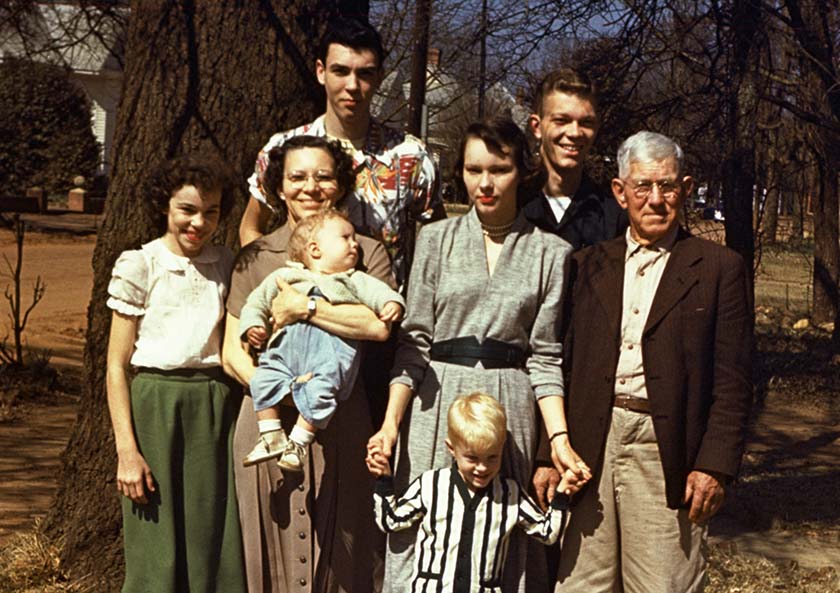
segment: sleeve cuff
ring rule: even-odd
[[[392,476],[381,476],[376,479],[374,491],[378,496],[386,497],[394,494],[394,485]]]
[[[145,313],[145,309],[112,296],[106,302],[107,307],[121,314],[128,316],[143,316]]]
[[[554,510],[568,510],[570,506],[570,497],[566,494],[558,490],[555,494],[550,504],[551,508]]]
[[[411,377],[405,374],[401,374],[392,378],[389,383],[389,385],[400,384],[405,385],[412,389],[412,391],[415,391],[415,384]]]
[[[562,384],[545,384],[533,386],[534,393],[537,399],[549,396],[557,396],[564,397],[564,389]]]

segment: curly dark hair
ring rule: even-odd
[[[335,173],[340,195],[337,204],[341,201],[345,194],[355,186],[352,158],[342,148],[338,141],[331,141],[326,138],[308,135],[290,137],[281,145],[270,150],[269,155],[269,163],[264,173],[262,181],[268,203],[276,210],[285,214],[285,204],[279,197],[285,172],[285,163],[286,155],[291,151],[303,148],[319,148],[330,154],[335,165]]]
[[[220,221],[230,212],[234,203],[234,187],[233,178],[229,165],[218,156],[198,153],[179,156],[161,163],[154,169],[147,179],[145,189],[147,200],[145,204],[148,218],[160,234],[166,232],[167,212],[171,198],[181,188],[188,185],[194,186],[202,192],[217,191],[221,192],[220,213]]]
[[[531,198],[531,181],[537,171],[535,166],[525,133],[509,118],[498,117],[470,123],[460,144],[457,158],[454,165],[453,177],[457,194],[464,202],[469,200],[463,178],[463,171],[465,160],[465,151],[467,143],[470,139],[481,139],[490,151],[502,155],[509,151],[512,156],[519,175],[519,182],[517,190],[517,204],[519,208]]]

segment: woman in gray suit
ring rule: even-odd
[[[538,427],[537,408],[542,415],[559,468],[578,467],[579,459],[569,445],[562,396],[561,349],[556,322],[560,313],[564,263],[572,248],[564,240],[536,228],[519,213],[520,194],[532,170],[525,135],[511,120],[495,120],[469,125],[456,165],[458,188],[473,204],[466,215],[425,226],[418,237],[408,293],[407,316],[402,325],[385,421],[368,443],[368,456],[391,456],[399,434],[400,451],[395,474],[395,487],[398,492],[423,471],[448,465],[451,461],[445,445],[447,409],[457,396],[479,390],[495,396],[507,409],[509,435],[503,456],[502,472],[524,484],[529,483],[534,461]],[[490,574],[478,575],[480,580],[508,591],[526,591],[526,576],[529,591],[546,587],[544,553],[527,553],[527,537],[512,538],[506,567],[496,566]],[[384,592],[403,591],[411,579],[413,531],[389,536]]]

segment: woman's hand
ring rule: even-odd
[[[155,491],[154,478],[150,468],[138,450],[127,454],[118,455],[117,482],[117,488],[120,493],[138,504],[148,504],[147,490],[150,494]]]
[[[308,297],[295,289],[291,285],[277,277],[276,281],[278,293],[271,303],[271,308],[274,326],[274,332],[290,324],[306,319],[308,315]]]
[[[393,450],[397,440],[398,432],[397,428],[386,424],[368,440],[366,463],[370,472],[375,476],[383,475],[382,470],[382,464],[388,465],[393,453]]]
[[[574,450],[571,446],[568,435],[564,434],[554,438],[551,442],[551,457],[552,461],[564,480],[568,481],[570,485],[580,487],[588,481],[592,476],[590,468],[586,464]]]
[[[370,471],[376,476],[381,475],[377,472],[381,466],[380,456],[387,461],[391,460],[398,436],[399,430],[405,410],[413,394],[412,389],[407,385],[400,383],[392,383],[389,388],[389,398],[384,420],[381,429],[368,440],[366,462]]]

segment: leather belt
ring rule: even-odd
[[[486,369],[510,368],[522,368],[525,358],[525,352],[520,348],[501,341],[489,338],[480,343],[475,336],[455,338],[433,343],[430,350],[431,360],[464,366],[476,367],[479,362]]]
[[[616,395],[614,399],[614,406],[626,410],[638,413],[647,414],[651,413],[650,403],[648,399],[623,395]]]

